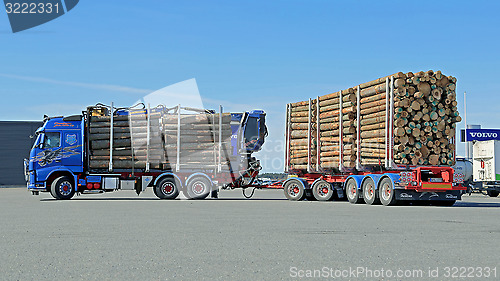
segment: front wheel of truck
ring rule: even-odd
[[[68,200],[72,198],[74,196],[75,192],[75,188],[72,179],[66,176],[62,176],[57,178],[52,182],[50,192],[53,197],[58,200]]]

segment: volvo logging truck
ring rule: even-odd
[[[29,190],[37,195],[41,191],[49,192],[57,199],[69,199],[76,193],[97,193],[118,190],[135,190],[138,194],[150,185],[160,199],[175,199],[181,189],[188,198],[206,198],[211,191],[214,198],[220,188],[282,188],[287,198],[294,201],[304,199],[324,201],[345,197],[351,203],[395,205],[400,202],[418,201],[451,207],[459,199],[467,188],[462,185],[465,174],[453,170],[456,161],[455,148],[455,123],[460,122],[455,93],[456,78],[438,72],[428,71],[415,73],[398,73],[331,94],[287,105],[285,141],[285,172],[289,175],[287,180],[268,184],[254,183],[260,169],[260,162],[250,155],[260,150],[267,135],[264,111],[226,114],[177,106],[173,108],[158,107],[151,109],[117,108],[98,105],[90,107],[81,115],[65,117],[46,118],[43,126],[37,130],[37,138],[25,167]]]
[[[454,172],[452,167],[455,163],[455,123],[461,121],[456,107],[455,88],[456,78],[437,72],[429,71],[416,73],[399,73],[362,84],[350,89],[287,105],[285,172],[292,176],[283,182],[285,196],[290,200],[301,200],[305,198],[323,200],[346,196],[350,203],[357,203],[393,205],[399,202],[424,201],[438,205],[453,205],[467,188],[463,186],[464,174]]]
[[[162,199],[175,199],[181,190],[188,199],[205,199],[210,194],[216,198],[219,188],[230,188],[245,187],[251,184],[261,169],[259,161],[252,157],[252,153],[259,151],[264,143],[267,133],[265,122],[265,113],[260,110],[241,113],[223,113],[221,106],[219,112],[177,106],[169,109],[162,105],[152,108],[142,105],[126,108],[117,108],[100,104],[88,107],[81,115],[62,117],[45,117],[43,126],[36,131],[36,140],[30,153],[30,159],[25,161],[25,172],[28,188],[35,196],[42,192],[50,192],[55,199],[70,199],[76,194],[109,192],[119,190],[132,190],[139,194],[151,186],[156,196]]]

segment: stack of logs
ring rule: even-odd
[[[303,170],[307,169],[309,153],[310,153],[310,165],[313,170],[317,170],[318,148],[318,136],[321,143],[320,152],[320,167],[326,169],[338,167],[340,154],[339,143],[340,94],[342,97],[343,129],[343,166],[350,168],[354,167],[356,158],[355,140],[356,132],[356,97],[354,89],[352,88],[346,90],[319,97],[310,101],[311,105],[309,108],[309,101],[293,103],[289,105],[290,117],[290,163],[292,169]],[[311,144],[308,143],[308,138],[310,130]],[[319,133],[318,130],[318,117],[319,119]]]
[[[180,116],[180,147],[177,151],[178,127],[178,114],[151,113],[149,123],[149,146],[148,144],[148,124],[147,115],[140,112],[129,111],[130,115],[113,115],[113,169],[128,169],[132,168],[145,169],[147,160],[151,169],[174,169],[178,161],[181,169],[213,169],[218,162],[219,128],[219,114],[184,114]],[[90,162],[90,168],[97,169],[109,168],[110,148],[110,116],[90,116],[89,128]],[[230,113],[222,115],[222,134],[221,164],[227,164],[232,153],[230,140],[231,136]],[[177,159],[177,152],[179,153],[181,159]],[[149,147],[149,158],[147,155]]]
[[[159,169],[165,158],[162,146],[162,139],[160,129],[160,113],[155,113],[150,115],[149,150],[149,158],[147,157],[148,145],[147,118],[145,114],[135,114],[130,116],[126,115],[121,115],[113,116],[113,169],[137,168],[145,169],[147,160],[149,159],[150,168]],[[110,116],[90,116],[89,132],[90,150],[90,168],[100,169],[109,167],[110,149]]]
[[[182,168],[201,169],[213,168],[218,163],[219,127],[219,114],[185,114],[180,116],[180,143],[179,151],[180,159],[179,163]],[[178,116],[175,114],[163,116],[162,120],[165,149],[169,164],[173,166],[177,163],[178,135]],[[231,116],[229,113],[223,113],[222,118],[221,142],[222,146],[221,153],[221,164],[227,167],[228,155],[232,154],[230,138],[232,133],[230,124]]]
[[[360,91],[360,138],[359,147],[361,166],[377,166],[385,164],[386,127],[386,89],[390,88],[386,83],[387,78],[393,77],[394,131],[394,164],[423,165],[454,165],[454,154],[455,146],[451,139],[455,136],[455,123],[461,121],[457,108],[455,89],[456,85],[456,78],[443,75],[440,70],[414,73],[410,72],[405,74],[401,72],[371,81],[346,90],[322,96],[312,100],[289,104],[288,111],[290,142],[290,169],[306,170],[309,163],[311,170],[319,170],[317,164],[319,158],[319,169],[338,169],[339,163],[346,168],[354,168],[357,155],[357,92],[358,86]],[[340,130],[339,113],[342,105],[342,135],[343,158],[340,162],[339,134]],[[310,134],[310,144],[307,138]]]
[[[456,78],[451,76],[445,76],[440,71],[434,72],[430,70],[426,72],[410,73],[412,72],[395,74],[394,90],[395,110],[394,155],[396,164],[425,165],[446,165],[451,166],[455,164],[454,160],[455,144],[451,141],[455,135],[456,123],[462,121],[457,109],[456,92]]]

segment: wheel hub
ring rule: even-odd
[[[374,194],[374,190],[372,185],[369,185],[367,188],[367,196],[370,198],[372,198]]]
[[[328,194],[329,190],[327,187],[323,187],[321,190],[321,194],[324,195]]]
[[[71,183],[70,183],[66,181],[64,182],[62,182],[59,187],[59,190],[62,195],[68,195],[70,194],[72,190]]]
[[[170,194],[174,191],[174,187],[172,183],[167,183],[163,186],[162,190],[165,195],[169,195]]]
[[[294,197],[298,196],[298,195],[300,192],[299,186],[295,184],[294,184],[289,187],[288,192],[290,195],[290,196]]]
[[[386,186],[384,186],[384,191],[383,193],[385,198],[383,199],[389,199],[391,195],[391,189]]]
[[[193,192],[197,194],[199,194],[203,193],[203,192],[205,188],[204,184],[199,182],[198,182],[194,184],[193,185]]]

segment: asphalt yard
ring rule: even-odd
[[[106,194],[78,196],[69,201],[55,201],[47,192],[35,197],[23,188],[1,188],[0,193],[0,280],[26,280],[35,279],[66,280],[70,279],[91,280],[268,280],[322,277],[344,280],[457,280],[452,275],[456,267],[458,277],[463,267],[477,279],[481,269],[483,280],[498,280],[500,267],[500,198],[492,198],[481,195],[466,196],[453,207],[415,206],[380,206],[352,205],[346,202],[286,201],[281,190],[258,190],[251,200],[244,199],[240,190],[220,192],[220,199],[166,201],[157,199],[150,189],[138,196],[133,192],[124,191]],[[485,277],[489,267],[490,277]]]

